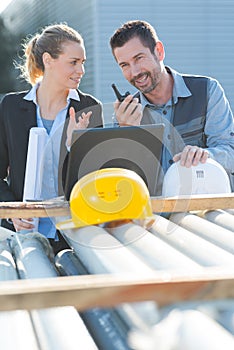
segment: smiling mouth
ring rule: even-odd
[[[146,73],[139,75],[137,78],[133,79],[134,85],[144,85],[146,82],[148,78],[148,74]]]
[[[71,80],[77,84],[79,84],[81,80],[81,78],[71,78]]]

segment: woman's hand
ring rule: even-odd
[[[17,218],[13,218],[11,219],[13,224],[16,231],[17,232],[21,231],[22,230],[32,230],[34,227],[33,223],[30,222],[33,222],[33,218],[21,219]]]
[[[78,123],[76,120],[76,116],[75,109],[72,107],[70,107],[69,112],[70,117],[67,130],[67,138],[66,145],[67,147],[71,147],[72,134],[74,130],[83,129],[87,128],[89,124],[89,120],[92,114],[92,111],[85,113],[83,112],[78,118]]]

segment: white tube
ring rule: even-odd
[[[60,307],[31,311],[34,328],[37,334],[40,345],[40,349],[73,350],[77,349],[98,350],[92,338],[78,313],[74,307]],[[58,276],[58,273],[53,263],[49,257],[52,249],[47,239],[42,235],[38,233],[29,233],[25,235],[15,235],[12,244],[21,278],[49,278]]]
[[[226,209],[225,211],[232,215],[234,215],[234,209]]]
[[[53,263],[50,259],[50,254],[52,253],[52,249],[47,239],[42,235],[38,233],[18,234],[18,233],[13,236],[11,243],[14,254],[18,268],[19,273],[21,278],[25,279],[32,278],[37,278],[56,277],[58,274],[55,267]]]
[[[230,350],[234,349],[234,336],[212,319],[201,312],[196,310],[190,310],[182,311],[175,309],[168,314],[169,315],[153,327],[147,332],[140,332],[138,331],[130,332],[129,337],[129,344],[136,350],[194,350],[222,350],[220,349]]]
[[[118,273],[146,277],[147,275],[152,276],[153,269],[147,264],[133,253],[129,248],[121,243],[104,229],[97,226],[89,226],[78,229],[66,230],[66,237],[70,245],[78,256],[88,271],[92,274]],[[146,302],[126,304],[126,303],[116,307],[116,309],[121,316],[123,318],[130,328],[145,328],[150,326],[158,320],[158,315],[155,302]]]
[[[189,270],[189,272],[201,270],[201,266],[188,257],[169,245],[159,238],[155,236],[147,230],[140,226],[132,223],[128,223],[114,228],[108,228],[107,230],[142,259],[155,269],[160,270],[173,269],[173,271],[178,270]]]
[[[39,340],[40,349],[73,350],[81,349],[88,350],[98,350],[94,342],[82,320],[79,316],[77,312],[74,307],[59,307],[55,308],[36,310],[31,312],[32,316],[32,320]]]
[[[24,310],[18,310],[12,311],[0,312],[0,327],[1,331],[0,348],[2,350],[41,350],[38,346],[37,339],[31,320],[30,313]]]
[[[230,214],[229,213],[222,210],[216,210],[214,211],[208,211],[204,213],[204,218],[215,224],[216,224],[231,231],[232,232],[234,232],[234,215]],[[231,233],[230,236],[232,236]]]
[[[89,272],[94,274],[111,273],[134,273],[138,276],[143,275],[152,274],[153,270],[149,266],[133,253],[131,252],[129,248],[121,243],[104,229],[97,226],[89,226],[78,229],[66,230],[66,237],[70,245],[75,251]]]
[[[187,213],[187,214],[177,213],[179,214],[173,214],[170,216],[170,220],[184,228],[203,238],[208,242],[210,242],[225,250],[230,253],[234,254],[234,236],[233,232],[225,228],[221,227],[217,224],[211,222],[205,219],[192,214]],[[223,220],[227,216],[224,214]],[[210,212],[211,218],[213,212]],[[216,213],[214,212],[214,218]],[[233,223],[234,225],[234,220]]]
[[[19,279],[18,278],[17,270],[16,269],[16,265],[14,260],[9,246],[7,243],[7,241],[2,241],[4,242],[0,242],[0,281],[15,280]]]
[[[234,336],[230,333],[211,318],[200,312],[195,310],[190,310],[182,312],[182,320],[179,331],[179,342],[177,350],[183,349],[190,350],[219,350],[223,349],[228,350],[234,350]]]
[[[178,225],[158,215],[155,215],[155,221],[150,229],[150,232],[164,240],[181,251],[200,264],[206,266],[226,266],[230,268],[234,267],[234,255],[218,247],[202,238]]]

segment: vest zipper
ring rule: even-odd
[[[196,135],[200,133],[203,133],[203,128],[201,128],[201,129],[190,132],[189,132],[182,134],[181,135],[182,138],[189,137],[187,136],[192,136]]]

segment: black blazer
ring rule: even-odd
[[[11,93],[6,95],[1,102],[0,107],[0,201],[21,201],[23,197],[24,180],[29,136],[29,132],[31,128],[37,126],[36,115],[36,107],[34,103],[23,99],[27,93],[27,92]],[[100,102],[91,95],[85,94],[78,90],[80,101],[71,100],[69,107],[73,106],[76,112],[81,112],[93,111],[90,121],[89,127],[102,127],[103,123],[102,106]],[[66,130],[68,122],[69,112],[66,117],[66,122],[63,130],[63,134],[61,142],[60,155],[59,178],[61,180],[61,170],[67,153],[65,148]],[[59,195],[61,195],[62,187],[59,183]]]

